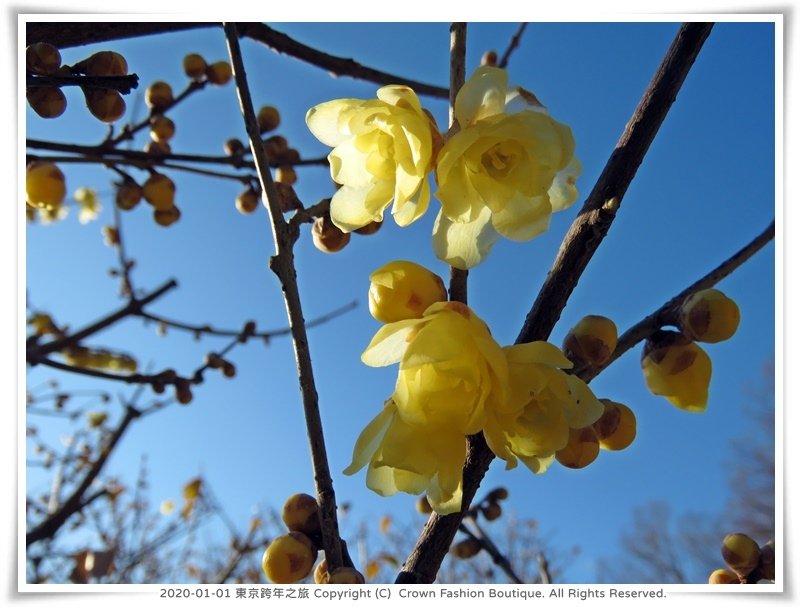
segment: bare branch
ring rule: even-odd
[[[76,86],[94,88],[112,89],[116,90],[122,94],[128,94],[134,89],[138,87],[139,75],[133,74],[122,76],[92,76],[84,75],[50,76],[30,74],[26,74],[26,87],[53,87]]]
[[[509,60],[512,54],[519,46],[521,38],[528,24],[524,22],[520,24],[520,25],[517,31],[511,39],[507,48],[499,62],[497,67],[502,68],[506,68]]]

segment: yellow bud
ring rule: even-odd
[[[168,83],[161,81],[156,81],[147,88],[145,94],[145,102],[152,112],[161,112],[170,106],[174,101],[172,89]]]
[[[555,453],[556,460],[566,467],[576,469],[583,468],[594,462],[599,453],[599,442],[595,433],[592,427],[578,429],[570,429],[567,446]]]
[[[183,59],[183,69],[187,76],[193,80],[198,81],[202,80],[204,78],[207,67],[207,63],[202,56],[196,53],[189,53]]]
[[[690,296],[684,301],[680,311],[680,326],[685,335],[691,339],[708,343],[715,343],[729,339],[737,330],[740,320],[740,312],[736,303],[721,292],[715,289],[706,289]]]
[[[175,135],[175,123],[169,118],[162,115],[158,115],[151,118],[150,123],[150,135],[153,140],[159,142],[167,142]]]
[[[371,235],[379,231],[383,224],[383,221],[374,221],[360,228],[353,230],[354,233],[361,235]]]
[[[158,173],[153,173],[143,185],[143,195],[146,201],[154,207],[158,211],[165,211],[174,207],[175,186],[171,179],[165,175]]]
[[[90,76],[123,76],[128,74],[128,67],[126,59],[121,54],[111,51],[102,51],[93,54],[82,63],[84,73]]]
[[[462,559],[467,559],[476,555],[481,551],[482,547],[481,543],[476,538],[469,538],[462,540],[453,545],[450,551],[455,557]]]
[[[275,181],[283,183],[290,185],[294,185],[297,181],[297,176],[296,172],[292,166],[279,166],[276,171],[275,177]]]
[[[636,435],[636,419],[632,410],[623,404],[606,399],[600,399],[604,406],[604,411],[600,418],[592,426],[599,440],[600,447],[606,450],[621,450],[629,446],[633,441]]]
[[[315,246],[321,251],[327,253],[333,253],[341,250],[350,242],[350,233],[344,233],[336,226],[331,222],[329,214],[316,219],[312,228],[312,238]]]
[[[55,73],[61,65],[61,58],[59,50],[54,46],[45,42],[37,42],[26,47],[26,69],[31,72],[42,75],[51,75]]]
[[[760,549],[757,543],[747,535],[739,533],[734,533],[726,536],[723,541],[721,550],[723,559],[730,569],[736,573],[741,577],[745,577],[753,571],[759,563],[760,553]]]
[[[434,303],[447,300],[447,293],[444,283],[440,277],[422,266],[409,261],[397,260],[384,265],[370,275],[369,302],[370,313],[379,321],[386,323],[415,318],[421,318],[426,309]]]
[[[589,315],[583,318],[570,330],[565,338],[562,349],[567,357],[578,365],[585,364],[597,366],[601,365],[609,359],[617,344],[617,328],[613,321],[603,316]]]
[[[61,206],[66,194],[65,176],[54,163],[34,161],[28,164],[26,168],[26,189],[27,201],[29,205],[39,208],[49,209]]]
[[[206,79],[212,84],[219,85],[223,85],[230,81],[232,77],[232,69],[229,63],[225,61],[220,61],[209,65],[206,69]]]
[[[59,87],[28,87],[26,91],[26,97],[29,104],[34,111],[41,117],[49,119],[58,117],[64,113],[67,105],[66,97]]]
[[[235,204],[238,211],[243,214],[249,214],[255,211],[258,207],[260,198],[257,192],[256,192],[251,186],[239,194],[236,199]]]
[[[262,106],[257,115],[257,120],[260,132],[262,134],[276,129],[280,124],[280,114],[276,107],[270,106]]]
[[[700,412],[706,409],[712,368],[710,358],[698,345],[679,333],[670,331],[658,331],[648,339],[643,350],[641,364],[648,389],[654,394],[663,396],[674,406],[690,412]]]
[[[154,210],[154,219],[157,224],[164,227],[169,227],[180,219],[181,213],[177,206],[173,206],[163,210]]]
[[[92,412],[87,412],[86,416],[90,427],[97,428],[103,425],[108,418],[108,414],[104,412],[99,412],[96,411]]]
[[[316,552],[310,540],[303,533],[292,531],[287,534],[276,537],[266,549],[262,559],[262,567],[267,578],[274,583],[295,583],[303,579],[310,573],[316,558]]]
[[[727,569],[717,569],[711,573],[708,579],[708,584],[739,584],[740,580],[737,574]]]
[[[116,193],[115,200],[118,207],[122,210],[130,210],[139,204],[143,194],[142,187],[137,184],[134,180],[126,178],[118,188]]]
[[[144,149],[146,153],[156,156],[166,155],[171,153],[171,147],[168,142],[164,141],[156,141],[154,140],[147,143]]]
[[[111,89],[92,88],[84,87],[84,94],[87,106],[91,114],[101,121],[108,123],[115,122],[124,115],[126,108],[125,102],[121,95],[118,91]]]
[[[422,514],[429,514],[432,512],[432,508],[430,504],[427,499],[427,496],[423,495],[416,500],[415,506],[417,511]]]
[[[329,574],[328,581],[329,584],[365,584],[365,579],[363,575],[353,567],[339,567]]]
[[[320,531],[319,507],[316,500],[313,496],[303,493],[299,493],[291,496],[287,499],[283,506],[282,515],[283,522],[290,531],[298,531],[308,535],[313,535]]]
[[[758,572],[761,578],[764,579],[774,581],[775,579],[775,545],[774,540],[770,540],[760,548],[760,552],[758,568]]]
[[[325,584],[329,583],[329,574],[327,565],[327,561],[324,557],[317,565],[314,570],[314,582],[317,584]]]

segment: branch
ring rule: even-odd
[[[517,31],[511,39],[507,48],[497,66],[500,68],[506,68],[509,60],[514,50],[518,48],[522,36],[528,24],[524,22],[520,24],[520,25]]]
[[[139,79],[138,75],[134,74],[123,76],[94,76],[80,75],[58,76],[46,76],[42,75],[26,74],[26,87],[53,87],[76,86],[95,88],[113,89],[123,94],[129,94],[133,89],[137,88]]]
[[[690,23],[682,26],[642,98],[599,179],[565,238],[552,268],[517,338],[516,344],[548,338],[583,270],[607,232],[626,190],[711,29],[712,23]],[[415,547],[397,578],[397,583],[432,583],[463,515],[494,457],[482,434],[469,436],[467,457],[463,475],[463,495],[462,512],[447,516],[431,515]]]
[[[666,325],[675,325],[680,308],[687,297],[698,291],[712,287],[742,265],[774,238],[775,226],[773,221],[765,230],[744,247],[711,271],[668,301],[652,313],[631,327],[619,337],[617,346],[609,359],[603,365],[595,367],[584,367],[573,372],[588,383],[624,353]]]
[[[280,208],[276,189],[269,168],[268,159],[261,143],[260,135],[242,58],[237,27],[235,23],[223,23],[243,116],[263,191],[266,197],[276,250],[276,255],[270,259],[270,267],[281,283],[295,351],[299,383],[301,391],[320,513],[323,550],[330,570],[340,567],[343,562],[341,542],[338,529],[335,495],[328,464],[311,359],[300,299],[294,262],[293,246],[299,236],[299,229],[287,223]]]
[[[55,512],[26,534],[26,546],[45,539],[52,538],[69,518],[91,502],[95,498],[83,499],[86,492],[100,473],[114,448],[133,420],[139,415],[139,411],[131,406],[127,406],[125,415],[116,429],[112,434],[104,448],[100,450],[100,454],[80,484],[65,502]]]
[[[132,299],[122,308],[106,316],[86,327],[63,338],[54,340],[40,345],[28,340],[26,355],[29,364],[36,364],[37,359],[40,359],[51,353],[59,351],[71,346],[75,346],[82,340],[114,324],[120,320],[139,311],[144,306],[162,296],[177,285],[176,280],[172,279],[141,299]]]
[[[409,86],[419,94],[442,98],[448,98],[448,89],[416,81],[374,69],[350,59],[327,54],[296,41],[292,38],[261,23],[239,23],[238,27],[241,35],[259,42],[280,53],[288,55],[326,70],[335,76],[347,76],[383,85],[400,84]],[[104,41],[200,28],[217,27],[219,23],[92,23],[91,31],[87,31],[84,23],[27,23],[26,45],[45,40],[59,48],[75,46]]]

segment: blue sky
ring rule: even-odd
[[[622,331],[722,261],[765,228],[775,215],[774,29],[771,23],[720,23],[714,29],[625,198],[618,219],[581,280],[550,339],[559,345],[571,325],[586,313],[610,316]],[[582,554],[567,571],[566,582],[593,582],[596,556],[606,555],[636,507],[656,498],[670,501],[675,511],[716,511],[727,497],[725,477],[717,472],[730,459],[730,440],[748,431],[745,388],[758,382],[761,366],[775,350],[774,245],[770,245],[718,286],[741,305],[742,323],[733,340],[706,348],[714,363],[709,410],[700,416],[681,412],[646,390],[639,367],[639,348],[630,351],[591,384],[597,395],[627,403],[637,413],[640,434],[631,449],[606,454],[584,471],[555,467],[537,478],[524,469],[507,472],[495,461],[481,487],[508,486],[510,508],[519,516],[534,516],[560,547],[582,546]],[[531,24],[509,66],[510,80],[534,91],[555,118],[572,126],[583,167],[578,205],[553,217],[550,232],[526,244],[499,242],[489,259],[470,273],[470,302],[501,344],[512,343],[578,207],[593,184],[678,27],[675,23]],[[277,338],[268,349],[254,343],[231,355],[239,371],[235,381],[210,376],[189,408],[174,407],[150,418],[133,430],[111,462],[110,471],[132,481],[142,453],[148,453],[153,499],[177,497],[182,483],[199,473],[205,474],[233,517],[245,522],[254,504],[279,506],[289,493],[313,490],[290,341]],[[379,326],[366,309],[367,274],[397,257],[416,261],[445,276],[448,269],[432,255],[429,236],[434,212],[405,230],[387,223],[375,238],[355,238],[340,255],[323,255],[312,246],[307,230],[297,246],[298,272],[306,319],[357,299],[358,309],[309,333],[337,499],[354,504],[353,517],[373,518],[388,512],[400,520],[414,520],[413,497],[380,498],[364,488],[364,474],[343,477],[355,439],[392,390],[396,368],[374,369],[363,366],[358,357]],[[265,265],[272,248],[265,209],[244,218],[232,206],[239,184],[172,172],[183,217],[169,230],[156,226],[143,206],[124,216],[127,246],[137,261],[136,284],[149,289],[175,275],[181,287],[152,306],[153,311],[187,321],[235,328],[251,317],[262,327],[283,327],[285,319],[279,284]],[[26,229],[27,286],[32,304],[77,328],[120,304],[106,270],[115,264],[114,251],[103,246],[99,226],[111,221],[109,171],[72,165],[66,171],[69,191],[88,185],[101,192],[105,206],[100,222],[81,227],[73,211],[64,223]],[[279,24],[274,27],[312,46],[421,81],[443,84],[448,80],[447,24]],[[328,152],[305,128],[303,117],[310,106],[336,97],[373,97],[377,85],[347,78],[332,79],[321,70],[246,42],[243,46],[255,103],[277,105],[283,117],[279,131],[307,158]],[[156,79],[168,81],[177,92],[185,82],[180,57],[198,51],[211,61],[226,58],[224,38],[219,30],[203,30],[102,45],[122,52],[144,86]],[[225,138],[244,135],[233,85],[205,90],[170,113],[177,125],[173,151],[217,155]],[[162,339],[133,319],[95,337],[90,343],[131,350],[144,363],[190,371],[217,342],[172,332]],[[28,112],[28,137],[92,144],[101,140],[106,129],[89,116],[78,91],[69,91],[67,113],[59,120],[45,122]],[[468,34],[468,74],[486,49],[503,50],[517,24],[471,24]],[[309,204],[332,194],[330,179],[323,168],[300,169],[297,194]],[[443,101],[423,99],[444,128],[448,109]],[[64,50],[64,62],[74,63],[101,47]],[[131,98],[125,119],[142,117],[142,105]],[[53,375],[38,368],[27,375],[32,386]],[[65,387],[97,383],[64,378]],[[140,150],[147,135],[143,132],[133,147]],[[31,475],[31,486],[43,486],[44,480]]]

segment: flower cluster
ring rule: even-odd
[[[463,270],[482,262],[500,235],[515,241],[527,241],[548,229],[551,213],[570,206],[577,198],[575,181],[582,167],[574,156],[575,145],[570,128],[552,119],[531,93],[509,85],[506,71],[485,65],[477,70],[456,96],[455,113],[460,129],[444,143],[432,118],[421,106],[415,92],[406,86],[387,86],[379,89],[375,100],[340,99],[318,105],[310,109],[305,120],[310,130],[320,141],[334,148],[329,157],[332,178],[341,186],[331,200],[331,219],[342,231],[349,232],[383,219],[383,213],[393,202],[392,215],[399,226],[407,226],[425,213],[431,200],[428,173],[434,170],[438,187],[435,195],[443,204],[434,226],[433,243],[437,257]]]
[[[604,406],[581,379],[563,372],[573,365],[557,347],[542,341],[502,348],[494,339],[485,323],[465,304],[445,300],[445,290],[435,288],[442,283],[434,274],[410,262],[394,261],[372,274],[370,310],[377,319],[389,318],[362,354],[362,361],[369,366],[400,364],[394,392],[358,438],[347,474],[353,474],[367,465],[367,486],[383,496],[401,491],[413,494],[425,492],[433,509],[444,515],[461,509],[462,473],[469,435],[484,432],[489,448],[512,469],[520,459],[534,472],[543,472],[555,458],[558,451],[567,448],[572,431],[591,427],[603,415]],[[415,306],[402,305],[410,301],[416,302]]]

